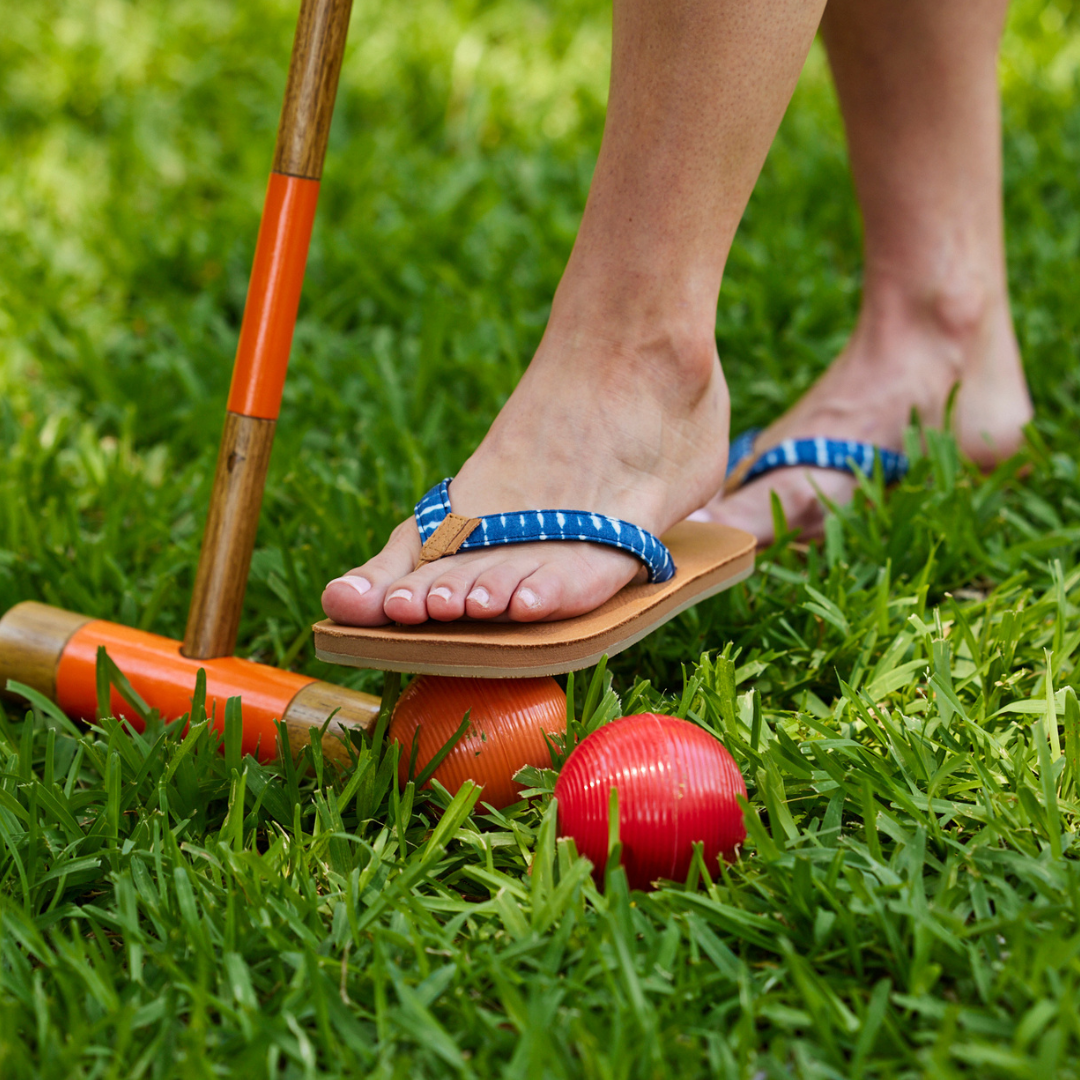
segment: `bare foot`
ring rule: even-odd
[[[705,501],[723,480],[728,439],[728,397],[709,323],[697,334],[648,326],[632,316],[609,335],[577,328],[586,322],[554,316],[533,361],[476,452],[463,465],[449,489],[454,512],[472,516],[528,509],[578,509],[614,516],[659,535]],[[326,614],[337,622],[356,625],[502,617],[525,622],[568,618],[596,608],[644,569],[632,555],[591,543],[565,542],[524,543],[449,556],[414,571],[421,545],[413,518],[398,525],[381,554],[328,585],[321,600]]]
[[[476,452],[465,462],[449,490],[453,510],[469,516],[534,509],[584,510],[622,518],[658,535],[705,503],[723,483],[729,428],[729,401],[714,342],[717,299],[730,245],[819,23],[824,0],[770,4],[651,3],[647,0],[617,0],[613,17],[611,79],[604,133],[578,235],[553,302],[549,325],[532,364]],[[529,622],[573,617],[599,606],[641,571],[636,558],[600,545],[552,541],[462,552],[413,570],[420,548],[417,526],[410,519],[397,528],[382,553],[325,589],[323,608],[336,621],[357,625],[500,617]]]
[[[1022,442],[1022,426],[1032,417],[1032,410],[1005,296],[990,304],[970,295],[941,296],[915,304],[881,294],[877,298],[865,304],[854,333],[842,353],[805,395],[762,434],[757,446],[758,454],[786,439],[820,436],[864,441],[886,449],[902,450],[902,434],[914,407],[926,427],[941,427],[950,388],[959,383],[952,424],[962,451],[986,469],[1015,452]],[[851,500],[855,485],[853,476],[834,470],[791,466],[768,473],[725,497],[721,492],[690,518],[723,522],[752,532],[763,545],[773,541],[770,491],[778,494],[789,525],[811,539],[822,534],[825,511],[814,487],[837,505]]]

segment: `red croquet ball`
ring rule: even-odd
[[[610,789],[618,789],[622,860],[631,888],[648,889],[657,878],[685,880],[691,862],[694,842],[702,841],[705,864],[712,871],[720,854],[730,859],[747,835],[742,810],[736,799],[747,794],[744,779],[730,754],[716,738],[693,723],[664,715],[648,713],[621,718],[594,731],[575,748],[562,768],[553,792],[558,801],[558,833],[573,838],[580,853],[590,858],[600,875],[607,859]]]
[[[470,727],[432,775],[453,794],[467,778],[484,786],[480,799],[499,810],[518,800],[520,787],[512,781],[516,772],[526,765],[551,768],[551,757],[543,734],[564,733],[566,725],[566,694],[553,678],[497,679],[447,677],[423,675],[414,680],[400,696],[389,727],[389,739],[400,742],[399,781],[406,784],[414,733],[418,731],[418,750],[414,772],[416,777],[458,728],[468,710],[470,714]]]

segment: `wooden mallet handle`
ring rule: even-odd
[[[352,0],[302,0],[273,163],[247,297],[200,560],[182,648],[183,655],[197,660],[233,654],[254,544],[269,459],[293,335]]]

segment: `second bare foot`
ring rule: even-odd
[[[956,294],[921,303],[906,302],[895,295],[867,303],[847,347],[809,391],[758,438],[757,454],[789,438],[825,437],[857,441],[901,451],[903,432],[914,408],[925,426],[941,427],[951,388],[959,382],[952,423],[962,451],[986,469],[1015,452],[1022,443],[1022,426],[1031,419],[1032,409],[1005,297],[990,304],[971,294]],[[772,471],[725,496],[720,492],[691,518],[718,521],[754,532],[762,545],[773,541],[771,491],[778,495],[788,523],[808,538],[821,536],[825,512],[817,491],[839,505],[851,500],[855,478],[841,471],[796,466]]]

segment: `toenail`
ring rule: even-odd
[[[542,604],[541,598],[529,588],[523,588],[518,591],[517,595],[520,601],[527,607],[533,609],[539,608]]]
[[[452,597],[452,593],[450,589],[446,587],[441,586],[432,589],[429,595],[431,596],[438,597],[444,600],[450,600]]]
[[[490,593],[483,587],[477,587],[469,593],[467,599],[484,608],[490,606]]]
[[[410,590],[402,588],[394,591],[387,596],[387,600],[400,599],[411,602],[412,594]]]
[[[701,508],[688,515],[687,520],[697,522],[710,522],[712,519],[708,512],[703,508]]]
[[[364,577],[353,575],[347,575],[333,579],[328,583],[327,587],[337,583],[343,583],[349,585],[362,595],[371,590],[371,583]]]

